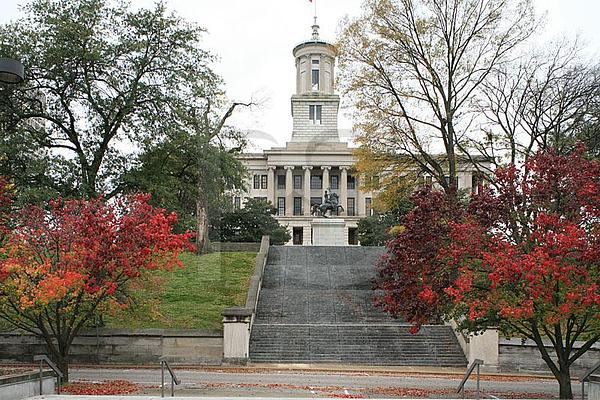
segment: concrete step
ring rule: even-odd
[[[378,275],[374,264],[383,253],[384,248],[350,247],[271,246],[259,298],[256,318],[251,335],[250,354],[251,361],[262,362],[310,363],[315,362],[345,362],[369,365],[431,365],[465,367],[466,360],[451,329],[445,326],[424,326],[418,334],[411,334],[409,325],[394,319],[373,306],[373,300],[378,293],[372,290],[372,280]]]

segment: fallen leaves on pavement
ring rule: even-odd
[[[115,380],[111,381],[96,382],[80,381],[69,383],[60,389],[64,393],[75,395],[126,395],[135,393],[140,390],[140,386],[131,382],[123,380]]]

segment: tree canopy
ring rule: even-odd
[[[36,206],[26,207],[13,216],[14,227],[0,251],[0,281],[2,288],[0,295],[0,318],[14,327],[42,337],[50,353],[68,379],[69,348],[82,327],[98,313],[111,311],[111,309],[129,306],[130,284],[149,270],[179,266],[178,251],[189,247],[189,234],[176,235],[171,232],[176,220],[175,214],[169,214],[148,204],[149,195],[137,195],[118,199],[108,204],[101,199],[83,200],[53,200],[44,207]]]
[[[382,212],[375,211],[373,215],[363,218],[358,221],[358,235],[361,246],[384,246],[386,242],[405,228],[400,224],[405,215],[412,209],[413,204],[404,197],[398,197],[395,202],[396,204],[391,210]]]
[[[247,199],[244,207],[236,210],[224,211],[221,216],[212,222],[211,231],[211,236],[212,240],[227,242],[260,242],[263,235],[269,235],[271,244],[280,245],[284,244],[290,240],[291,236],[286,227],[280,225],[274,216],[278,211],[272,204],[262,200]]]
[[[560,384],[560,398],[572,398],[570,368],[576,360],[600,339],[600,163],[586,159],[583,147],[579,147],[565,156],[549,149],[531,157],[521,170],[513,165],[496,170],[494,186],[475,194],[467,207],[461,206],[454,197],[438,192],[415,195],[415,208],[407,217],[405,225],[406,230],[388,243],[389,256],[381,261],[378,285],[385,292],[378,302],[388,311],[418,325],[433,320],[455,318],[461,328],[474,332],[497,326],[504,334],[531,339],[537,346],[543,359]],[[554,352],[548,352],[543,340],[550,340]]]
[[[0,54],[22,60],[27,72],[24,83],[5,93],[1,115],[6,137],[3,144],[14,144],[1,149],[10,157],[16,143],[26,143],[30,148],[38,147],[44,158],[46,172],[38,169],[21,171],[14,165],[6,171],[20,179],[25,174],[36,178],[36,182],[64,195],[103,196],[108,199],[124,190],[123,174],[131,169],[136,154],[143,145],[160,139],[174,126],[186,127],[204,122],[208,103],[218,104],[220,80],[208,66],[213,57],[199,46],[203,29],[167,11],[163,3],[157,3],[152,9],[134,8],[127,1],[79,0],[37,0],[24,6],[25,17],[0,27]]]
[[[387,174],[416,182],[419,173],[426,173],[446,191],[452,190],[458,170],[458,158],[473,118],[469,115],[473,98],[496,67],[509,60],[517,46],[530,36],[536,26],[531,1],[493,0],[412,1],[408,0],[366,0],[361,17],[345,21],[339,42],[342,89],[356,109],[358,142],[363,148],[360,153],[367,164],[383,161],[378,175],[383,178]],[[362,174],[372,173],[368,168],[362,170]]]

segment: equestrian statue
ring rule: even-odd
[[[316,216],[321,216],[328,219],[328,211],[330,216],[335,212],[336,215],[340,209],[344,212],[344,208],[339,203],[339,198],[338,194],[334,193],[328,194],[328,191],[325,191],[324,202],[320,204],[314,204],[311,209],[311,215]]]

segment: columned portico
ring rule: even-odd
[[[285,216],[293,216],[293,172],[294,166],[285,166],[286,173],[285,186],[285,209],[286,207]]]
[[[356,187],[356,215],[359,216],[364,216],[365,212],[365,208],[364,193],[360,188],[361,188],[363,181],[362,183],[363,178],[357,176],[355,177]]]
[[[270,202],[274,205],[276,204],[275,193],[275,177],[276,167],[274,166],[268,166],[267,171],[267,200]]]
[[[310,197],[310,188],[311,174],[312,166],[303,166],[304,173],[303,192],[303,214],[306,216],[310,216],[311,212]]]
[[[340,203],[345,211],[342,211],[341,215],[347,215],[347,206],[348,190],[347,186],[348,170],[349,166],[340,166]]]
[[[323,170],[322,181],[322,187],[323,191],[322,196],[323,197],[325,191],[329,190],[330,180],[330,174],[331,166],[321,166],[322,172]]]

